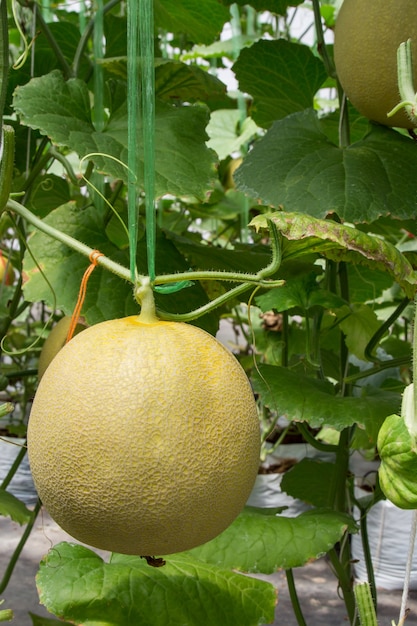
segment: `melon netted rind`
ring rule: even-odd
[[[65,345],[47,369],[38,388],[28,426],[28,453],[34,481],[42,501],[55,521],[74,538],[101,549],[130,554],[150,555],[180,552],[209,541],[228,527],[244,506],[255,480],[259,464],[260,432],[255,400],[248,380],[237,359],[209,334],[191,325],[169,322],[142,324],[137,316],[98,324],[85,330]]]
[[[400,44],[410,38],[413,56],[414,82],[417,90],[417,0],[344,0],[336,20],[335,31],[334,52],[335,64],[339,80],[347,96],[355,108],[364,116],[380,124],[405,128],[411,128],[417,124],[411,121],[404,109],[389,119],[387,115],[401,100],[398,87],[397,72],[397,49]]]

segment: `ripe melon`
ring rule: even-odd
[[[411,121],[403,109],[389,119],[387,115],[401,100],[398,88],[397,71],[397,49],[400,44],[411,37],[412,43],[414,82],[417,90],[417,0],[344,0],[336,20],[334,48],[335,65],[340,82],[347,96],[358,111],[369,119],[388,126],[411,128],[415,125]]]
[[[28,453],[33,476],[40,498],[56,522],[73,537],[92,546],[120,553],[145,555],[166,554],[187,550],[210,540],[223,531],[241,511],[252,489],[259,465],[260,431],[255,401],[248,379],[235,357],[205,331],[184,323],[157,321],[145,324],[136,316],[100,323],[85,330],[64,346],[48,367],[38,387],[28,426]]]

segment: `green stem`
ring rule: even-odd
[[[330,77],[335,77],[336,73],[335,68],[333,61],[328,52],[327,47],[325,41],[319,0],[313,0],[313,8],[317,41],[318,51],[322,58],[327,72]]]
[[[361,626],[378,626],[374,603],[372,598],[369,584],[365,582],[365,583],[356,584],[354,587],[354,592],[359,615]]]
[[[338,131],[339,143],[340,148],[346,148],[351,144],[350,135],[350,126],[348,109],[347,98],[338,82],[338,96],[340,104],[340,111]]]
[[[264,282],[265,278],[275,273],[279,268],[281,260],[280,240],[275,225],[269,221],[272,237],[271,241],[272,253],[272,259],[269,265],[258,273],[256,280],[252,282],[246,275],[238,273],[234,274],[226,273],[229,280],[242,283],[214,300],[189,313],[181,314],[172,314],[159,310],[158,314],[162,319],[180,321],[190,321],[207,313],[250,288],[254,283],[270,287],[283,285],[283,281],[274,281]],[[20,203],[10,199],[6,206],[8,210],[16,213],[22,218],[30,223],[42,232],[83,255],[90,258],[93,249],[74,238],[58,230],[35,216]],[[129,270],[105,256],[100,256],[97,260],[98,264],[127,281],[132,282]],[[184,275],[188,280],[200,279],[202,272],[189,272]],[[223,280],[225,275],[221,272],[209,272],[210,279]],[[138,275],[134,281],[139,284],[146,283],[146,277]],[[164,282],[168,282],[166,277],[156,277],[155,284]],[[168,277],[178,281],[179,276],[184,276],[179,274]]]
[[[176,282],[183,280],[219,280],[233,282],[238,282],[253,283],[257,285],[268,287],[278,287],[284,284],[283,280],[269,281],[264,280],[277,272],[280,266],[282,257],[281,250],[281,239],[275,224],[271,220],[267,220],[270,231],[270,238],[272,257],[270,263],[256,274],[245,274],[233,272],[211,271],[200,271],[161,275],[155,277],[154,285]]]
[[[29,522],[26,527],[24,532],[9,562],[0,584],[0,594],[3,593],[7,586],[16,564],[30,534],[42,505],[39,499],[33,511]]]
[[[404,107],[410,119],[413,123],[417,123],[417,94],[415,93],[413,77],[413,65],[411,47],[411,41],[410,39],[405,42],[401,43],[397,50],[397,64],[398,86],[402,101],[391,110],[386,117],[391,117]]]
[[[26,454],[27,450],[26,445],[19,445],[20,449],[16,457],[5,478],[3,480],[0,489],[6,489],[10,483],[19,467]],[[18,445],[16,444],[10,443],[10,445]]]
[[[334,569],[340,585],[351,626],[356,626],[357,622],[356,617],[356,604],[351,580],[350,569],[346,568],[344,563],[341,562],[341,561],[334,547],[328,553],[332,565]]]
[[[296,590],[294,577],[292,568],[285,571],[289,593],[291,601],[294,614],[296,618],[298,626],[306,626],[306,624],[299,600],[298,595]]]
[[[17,316],[16,314],[19,308],[19,305],[21,301],[22,291],[22,275],[20,272],[19,278],[14,290],[13,296],[7,307],[7,315],[1,316],[0,321],[0,344],[8,332],[10,327]]]
[[[171,313],[157,309],[158,317],[165,320],[186,322],[194,320],[208,313],[227,302],[231,299],[240,295],[249,289],[253,285],[246,283],[244,283],[230,290],[224,294],[204,305],[188,313]]]
[[[37,24],[39,24],[42,31],[49,43],[54,53],[62,68],[65,79],[69,79],[73,76],[73,72],[70,66],[62,52],[60,47],[54,37],[47,23],[46,23],[42,14],[42,11],[38,4],[34,2],[33,5],[36,18]]]
[[[29,377],[36,376],[38,371],[37,368],[30,368],[32,369],[14,371],[10,372],[6,372],[4,375],[8,378],[9,382],[15,379],[20,379],[25,377]]]
[[[283,367],[287,367],[289,363],[289,316],[288,311],[284,311],[282,315],[282,343],[281,366]]]
[[[306,442],[319,451],[336,453],[339,449],[339,445],[334,445],[328,444],[318,441],[310,432],[307,427],[305,423],[301,422],[296,423],[298,429],[300,433],[306,441]]]
[[[404,298],[396,308],[395,310],[385,321],[377,330],[369,341],[364,351],[365,356],[367,360],[375,362],[379,362],[379,360],[373,353],[374,348],[380,341],[384,335],[387,331],[398,318],[411,301],[407,298]]]
[[[47,167],[48,163],[51,159],[51,155],[48,153],[42,154],[32,166],[27,178],[22,185],[21,190],[25,192],[25,197],[27,197],[29,191],[34,182],[42,170]],[[45,137],[44,140],[48,141]]]
[[[27,209],[17,202],[10,199],[7,205],[8,210],[15,212],[38,229],[53,238],[57,240],[83,255],[89,258],[93,249],[74,238],[56,229],[35,216]],[[105,256],[102,256],[97,259],[97,263],[125,280],[130,281],[130,272],[124,267]]]
[[[373,565],[368,533],[367,516],[367,510],[360,508],[360,528],[361,540],[366,568],[373,602],[376,612],[377,606],[377,591]]]
[[[280,280],[272,281],[261,278],[259,274],[246,274],[234,272],[228,272],[208,270],[195,270],[197,271],[178,272],[180,273],[158,275],[153,282],[156,285],[171,283],[175,283],[184,280],[220,280],[226,282],[242,282],[255,284],[260,286],[271,287],[278,287],[283,285],[286,281]]]
[[[407,366],[410,364],[410,357],[400,357],[385,361],[378,361],[375,367],[344,377],[344,382],[347,384],[351,384],[356,381],[378,373],[383,370],[396,367]]]
[[[79,69],[82,57],[88,44],[88,41],[95,27],[96,15],[89,21],[81,37],[75,53],[72,66],[73,66],[73,76],[78,77]],[[104,15],[115,7],[122,0],[110,0],[103,8],[102,13]]]
[[[15,136],[13,127],[6,125],[2,126],[2,139],[0,143],[2,144],[2,156],[0,166],[0,214],[2,213],[7,203],[10,193],[13,178],[14,162],[14,144],[15,146],[14,138]]]
[[[49,155],[62,164],[72,184],[78,187],[85,185],[85,182],[81,179],[78,178],[75,172],[67,158],[57,150],[51,146],[49,150]]]
[[[139,317],[140,322],[147,324],[153,324],[157,322],[158,318],[156,312],[154,297],[150,279],[145,277],[135,290],[135,297],[141,307],[141,311]]]
[[[334,510],[345,513],[347,509],[347,493],[346,484],[349,468],[349,461],[351,434],[350,429],[346,428],[340,434],[338,449],[336,455],[335,471],[330,491],[330,495]],[[336,572],[343,595],[350,622],[352,626],[356,624],[355,601],[352,586],[350,543],[344,539],[340,544],[339,556],[333,548],[329,553],[334,568]]]
[[[177,282],[182,279],[193,280],[209,279],[214,280],[225,280],[244,283],[228,293],[233,294],[241,293],[240,289],[248,289],[254,283],[267,287],[280,286],[285,282],[281,280],[265,281],[266,277],[274,273],[278,270],[281,258],[279,246],[273,237],[271,241],[272,249],[272,259],[270,264],[256,275],[248,275],[240,273],[234,273],[217,271],[205,272],[191,272],[157,276],[153,284],[164,284],[170,282]],[[90,257],[93,249],[74,238],[51,226],[31,213],[28,209],[11,198],[7,204],[7,209],[16,213],[41,231],[85,256]],[[129,270],[119,264],[112,261],[107,257],[103,256],[98,258],[97,263],[126,280],[131,281]],[[144,276],[137,276],[138,281],[144,280]],[[218,300],[224,302],[222,295]],[[271,232],[275,232],[273,227]]]
[[[335,510],[344,513],[346,512],[346,479],[348,474],[349,464],[350,442],[350,430],[347,428],[341,431],[337,448],[335,470],[331,487],[330,496],[330,500],[333,504]]]

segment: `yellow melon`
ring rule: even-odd
[[[158,321],[145,323],[137,316],[103,322],[84,330],[63,347],[48,367],[39,385],[28,425],[28,453],[34,480],[41,499],[53,518],[73,537],[92,546],[121,553],[145,555],[167,554],[186,550],[206,542],[222,532],[241,511],[254,484],[259,464],[260,432],[255,400],[248,380],[237,359],[208,333],[188,324]]]
[[[397,49],[400,44],[411,37],[412,44],[414,79],[417,90],[417,0],[344,0],[336,20],[334,50],[335,65],[340,82],[347,96],[358,111],[370,119],[385,125],[410,128],[414,125],[403,110],[388,119],[387,115],[401,100],[398,88],[397,73]]]

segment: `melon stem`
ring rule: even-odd
[[[143,277],[136,287],[134,292],[135,298],[142,308],[139,315],[139,319],[141,323],[152,324],[158,321],[156,313],[155,301],[151,284],[149,277]]]

